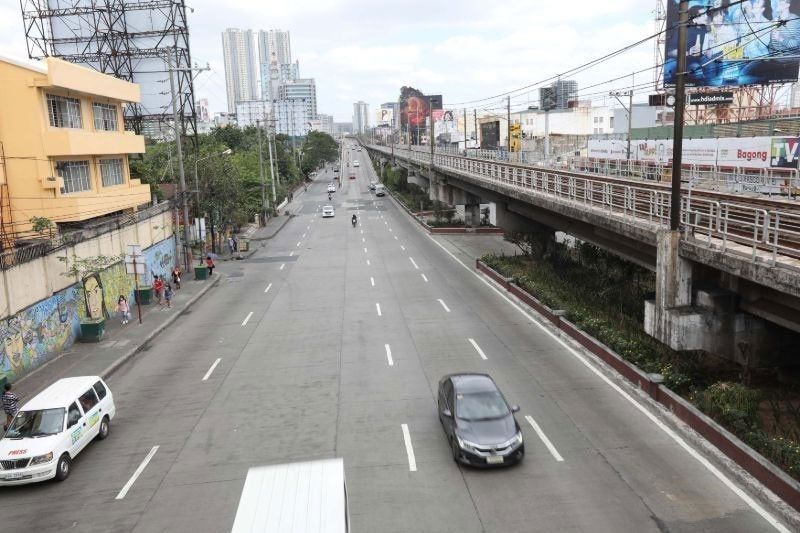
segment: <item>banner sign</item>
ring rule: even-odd
[[[733,104],[733,92],[713,92],[711,93],[695,93],[689,94],[687,104],[690,105],[718,105]]]

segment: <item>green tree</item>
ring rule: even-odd
[[[313,171],[320,167],[324,163],[337,161],[339,148],[332,136],[322,132],[312,131],[306,138],[302,148],[303,155],[302,156],[300,169],[304,176],[308,176]]]

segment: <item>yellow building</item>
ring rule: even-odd
[[[4,248],[17,237],[31,237],[31,217],[44,217],[55,223],[74,223],[122,212],[130,212],[151,200],[150,187],[136,179],[130,179],[128,155],[145,152],[144,137],[124,130],[122,105],[127,102],[140,102],[140,86],[55,58],[48,58],[42,62],[13,59],[0,55],[0,229]]]

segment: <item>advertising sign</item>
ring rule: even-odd
[[[687,59],[686,86],[709,86],[714,87],[773,84],[798,81],[798,36],[800,32],[800,5],[795,1],[746,0],[739,2],[689,0],[689,15],[691,23],[688,28],[687,49],[678,51],[677,47],[678,39],[679,0],[668,0],[665,44],[664,85],[674,86],[678,54],[685,54]]]
[[[480,139],[480,149],[487,149],[496,150],[498,146],[500,138],[500,121],[484,122],[480,124],[480,130],[481,134]]]
[[[377,119],[376,124],[379,126],[391,126],[393,122],[393,116],[394,110],[391,108],[381,108],[377,110]]]
[[[688,105],[724,105],[733,103],[734,93],[730,91],[725,92],[717,91],[718,92],[704,93],[693,93],[688,95],[687,102]]]
[[[796,137],[774,137],[771,139],[770,162],[771,167],[776,168],[798,168],[798,157],[800,157],[800,138]]]

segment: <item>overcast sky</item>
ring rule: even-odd
[[[213,71],[200,74],[196,83],[197,98],[208,97],[213,112],[227,109],[220,32],[229,27],[256,30],[278,28],[291,31],[292,58],[300,61],[300,76],[316,78],[319,112],[333,114],[336,121],[351,121],[353,101],[363,100],[369,103],[371,123],[377,106],[386,101],[397,101],[401,85],[412,85],[427,94],[443,94],[446,108],[498,108],[497,100],[464,105],[459,103],[498,94],[553,76],[654,33],[654,2],[650,0],[617,0],[601,2],[596,0],[504,0],[496,2],[469,0],[454,2],[407,0],[401,4],[377,0],[197,0],[186,4],[194,9],[189,20],[193,60],[202,64],[209,62]],[[654,65],[654,45],[651,41],[617,58],[575,76],[581,88]],[[0,52],[26,56],[24,33],[18,0],[0,0]],[[624,89],[631,76],[616,83],[581,91],[600,103],[610,88]],[[514,109],[536,101],[537,91],[512,100]],[[652,71],[636,75],[636,84],[653,81]],[[646,89],[639,97],[646,100]]]

